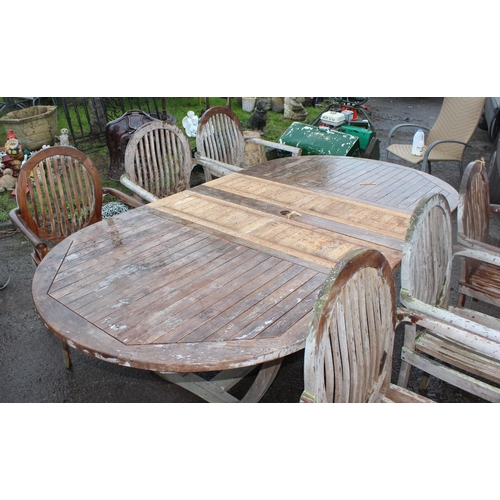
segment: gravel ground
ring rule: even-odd
[[[164,381],[155,375],[144,371],[116,366],[72,350],[73,367],[70,371],[63,366],[59,343],[44,327],[34,309],[31,294],[31,283],[34,267],[29,256],[30,248],[25,239],[9,225],[0,226],[0,246],[3,262],[0,266],[0,286],[10,277],[10,282],[0,293],[0,363],[1,369],[0,402],[197,402],[202,401],[187,391]],[[381,159],[385,159],[388,132],[394,125],[407,122],[431,126],[437,117],[443,98],[370,98],[367,104],[371,112],[371,118],[381,143]],[[286,358],[274,383],[262,400],[264,402],[298,402],[302,389],[303,352]],[[428,390],[424,394],[438,402],[482,402],[480,400],[433,378]],[[493,148],[484,131],[478,128],[464,156],[464,165],[482,157],[488,162]],[[444,164],[433,168],[433,174],[446,181],[454,187],[459,189],[459,176],[458,167]],[[397,379],[402,332],[398,329],[394,361],[393,381]],[[420,373],[414,368],[409,387],[418,391]],[[497,316],[499,311],[492,307],[485,307],[485,311]],[[493,228],[496,242],[500,225],[494,221]]]

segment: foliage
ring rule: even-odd
[[[188,111],[192,109],[200,118],[205,108],[205,99],[201,97],[201,106],[198,98],[178,97],[168,97],[166,100],[166,111],[177,119],[177,126],[183,130],[182,123],[182,119],[186,116]],[[280,138],[283,133],[289,126],[291,122],[283,118],[283,114],[268,110],[268,118],[266,132],[261,138],[275,142]],[[237,101],[237,98],[233,98],[231,107],[241,121],[244,131],[246,128],[246,124],[252,113],[244,111]],[[210,106],[221,106],[226,105],[226,98],[214,97],[209,97]],[[322,110],[314,107],[305,107],[308,111],[308,121],[312,121]],[[191,147],[195,146],[195,138],[189,138]]]

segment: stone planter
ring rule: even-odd
[[[22,144],[23,149],[32,151],[40,149],[44,145],[53,146],[57,131],[57,106],[34,106],[23,109],[13,111],[0,118],[0,121],[6,130],[12,130]]]
[[[242,109],[247,112],[252,112],[255,106],[256,98],[254,97],[243,97],[242,100]]]

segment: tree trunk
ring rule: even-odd
[[[94,137],[98,136],[104,133],[107,122],[107,117],[106,112],[102,98],[94,97],[88,99],[88,107],[90,114],[90,135]]]

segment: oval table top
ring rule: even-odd
[[[343,157],[310,156],[276,159],[212,181],[100,222],[71,235],[52,249],[36,270],[33,282],[33,298],[36,309],[49,330],[63,342],[88,354],[113,363],[161,372],[194,372],[230,369],[255,365],[277,359],[303,348],[307,334],[310,315],[319,291],[330,270],[346,252],[361,246],[379,248],[395,270],[400,263],[406,230],[414,206],[423,195],[440,192],[446,196],[453,211],[457,206],[459,193],[440,179],[414,169],[380,161]]]

